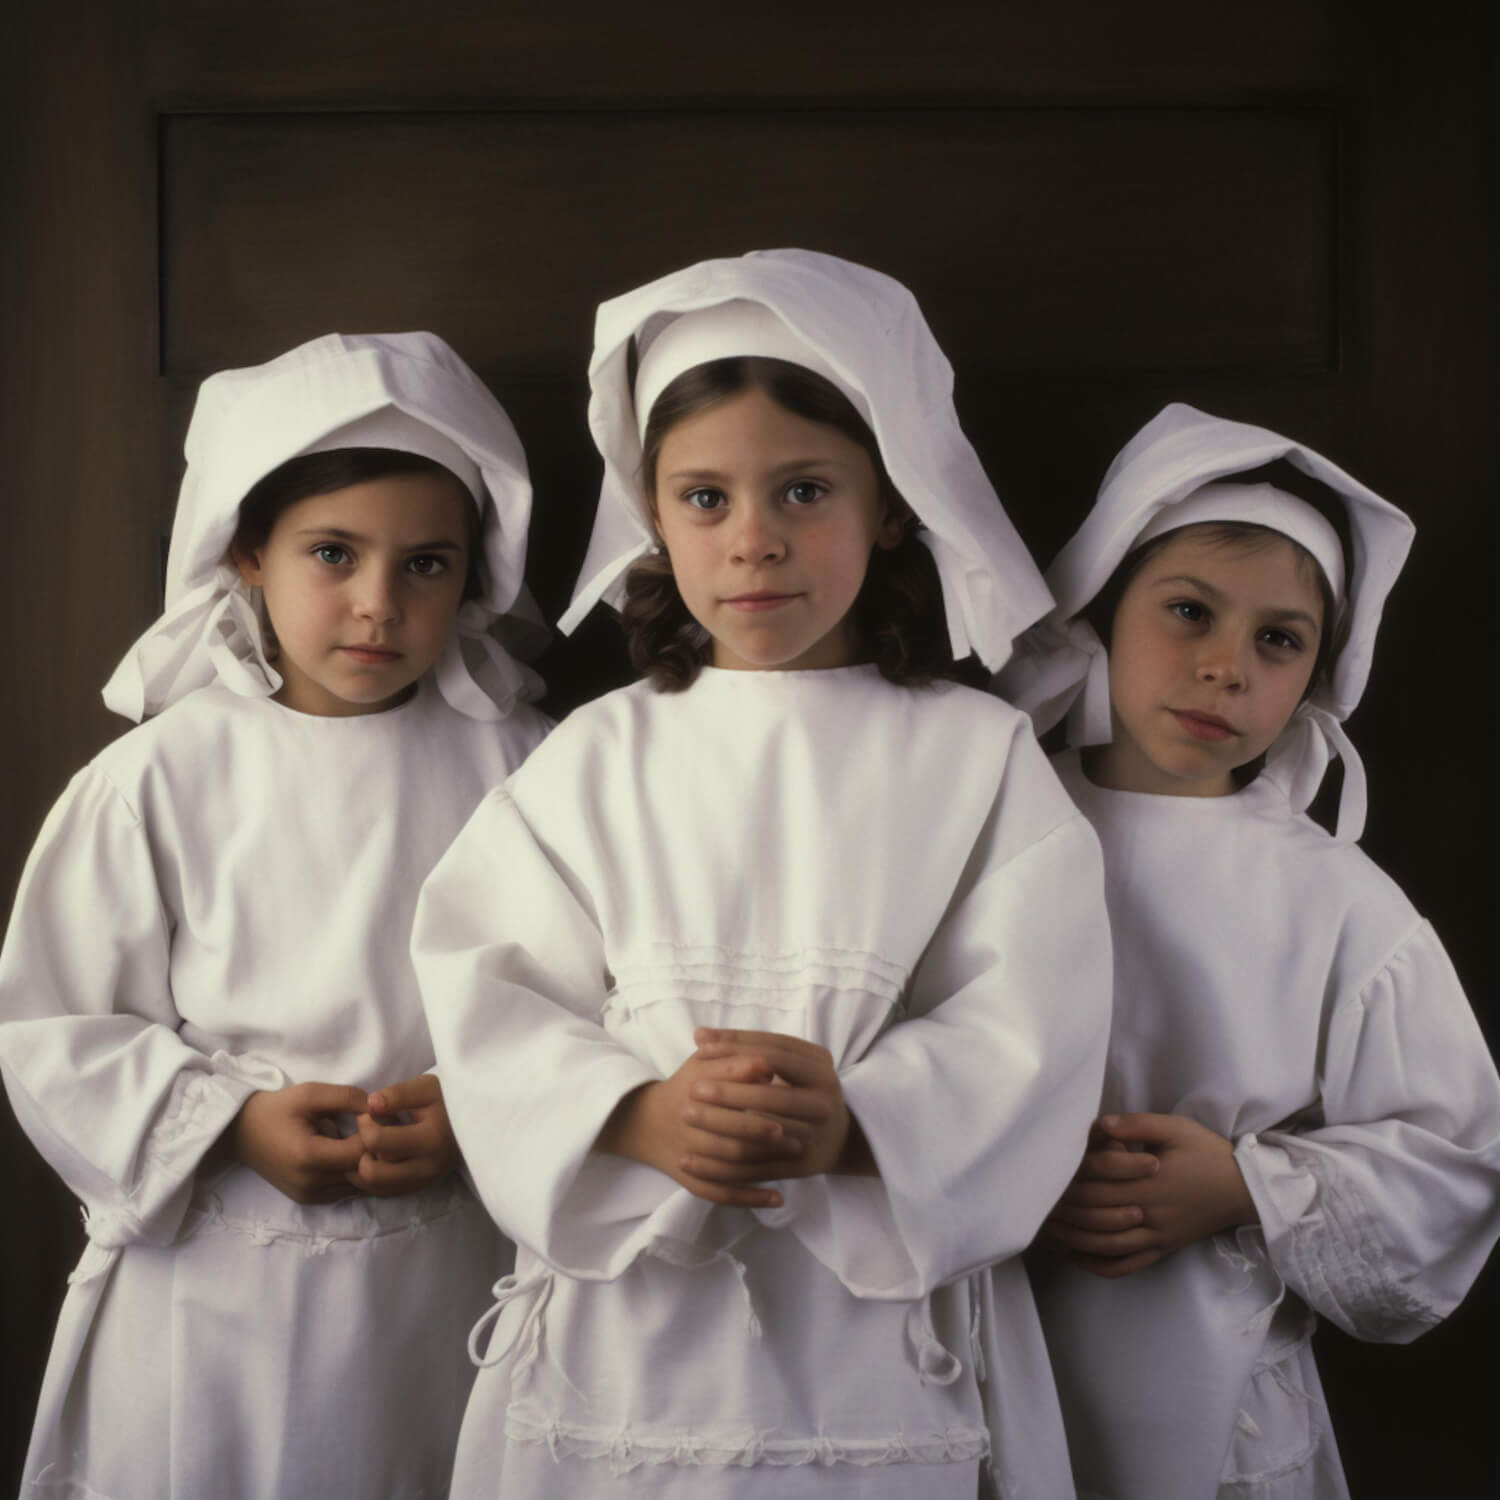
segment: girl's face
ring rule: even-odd
[[[659,449],[653,511],[687,610],[712,636],[714,666],[749,670],[825,668],[846,665],[854,659],[854,642],[847,616],[863,582],[873,546],[895,547],[900,538],[900,521],[883,501],[874,464],[861,445],[835,428],[788,412],[760,389],[750,389],[685,419],[668,431]]]
[[[1312,570],[1293,543],[1280,537],[1250,548],[1212,541],[1190,526],[1166,542],[1138,571],[1121,596],[1112,625],[1109,671],[1114,741],[1087,753],[1090,778],[1116,789],[1173,795],[1218,796],[1236,790],[1230,771],[1255,759],[1275,741],[1304,695],[1312,674],[1323,623],[1322,601]]]
[[[281,651],[275,663],[284,680],[276,699],[291,709],[319,716],[347,716],[378,712],[397,704],[438,657],[448,639],[463,593],[468,561],[467,507],[473,502],[457,479],[435,474],[390,475],[295,502],[280,514],[263,546],[233,558],[245,582],[262,588],[266,611]]]

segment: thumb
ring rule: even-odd
[[[1181,1133],[1181,1121],[1175,1115],[1140,1112],[1101,1116],[1096,1124],[1100,1130],[1117,1141],[1129,1144],[1155,1145],[1173,1143]]]

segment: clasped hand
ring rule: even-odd
[[[638,1088],[621,1101],[600,1134],[597,1149],[655,1167],[696,1195],[716,1204],[746,1207],[777,1207],[783,1196],[766,1182],[865,1168],[863,1138],[848,1111],[830,1052],[815,1043],[781,1033],[697,1029],[697,1050],[669,1079]]]
[[[1096,1121],[1082,1164],[1042,1228],[1042,1238],[1063,1249],[1074,1265],[1105,1278],[1122,1277],[1144,1269],[1172,1251],[1226,1229],[1258,1222],[1258,1214],[1233,1155],[1233,1142],[1185,1116],[1139,1113],[1105,1116]]]
[[[292,1200],[305,1204],[328,1203],[360,1193],[376,1196],[396,1196],[413,1192],[441,1179],[456,1166],[459,1154],[446,1111],[438,1078],[424,1073],[369,1094],[359,1088],[313,1082],[250,1095],[226,1134],[227,1151]],[[356,1132],[344,1138],[331,1123],[339,1115],[356,1116]]]

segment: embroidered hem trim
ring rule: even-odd
[[[363,1232],[317,1233],[288,1229],[259,1220],[231,1217],[223,1213],[215,1197],[208,1208],[192,1208],[185,1219],[179,1242],[204,1233],[226,1233],[246,1238],[254,1246],[267,1246],[278,1243],[299,1247],[306,1256],[322,1255],[335,1245],[369,1245],[391,1237],[421,1233],[463,1209],[472,1200],[460,1189],[445,1194],[426,1211],[390,1225],[366,1225]]]
[[[710,1466],[725,1467],[831,1465],[842,1462],[858,1467],[966,1462],[989,1457],[990,1439],[986,1428],[954,1428],[918,1438],[904,1435],[871,1439],[841,1439],[822,1435],[814,1437],[778,1437],[769,1432],[748,1432],[738,1440],[710,1439],[691,1433],[637,1433],[627,1429],[588,1428],[556,1421],[534,1422],[510,1410],[504,1429],[510,1441],[547,1446],[554,1459],[608,1460],[612,1473],[623,1474],[643,1465]]]
[[[1346,1180],[1333,1153],[1301,1152],[1295,1136],[1276,1141],[1294,1165],[1313,1178],[1316,1206],[1322,1211],[1291,1224],[1288,1249],[1291,1267],[1307,1289],[1312,1306],[1337,1308],[1341,1325],[1366,1341],[1382,1342],[1441,1323],[1441,1314],[1401,1285],[1390,1266],[1374,1222],[1355,1191]]]

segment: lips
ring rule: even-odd
[[[344,653],[356,661],[366,664],[386,664],[398,659],[402,653],[391,648],[369,645],[347,645],[339,648]]]
[[[1173,717],[1188,734],[1202,741],[1213,743],[1222,742],[1236,736],[1238,732],[1233,726],[1219,716],[1192,711],[1171,710]]]
[[[757,591],[727,598],[722,602],[729,607],[744,612],[757,612],[774,609],[789,603],[800,596],[796,594],[765,591]]]

